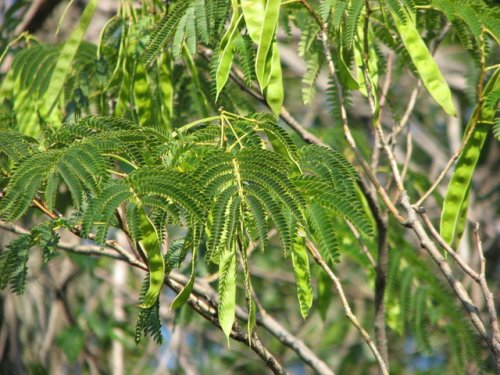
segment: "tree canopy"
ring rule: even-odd
[[[63,30],[57,43],[48,42],[32,21],[44,11],[45,2],[16,1],[0,6],[0,289],[0,300],[0,373],[70,373],[257,373],[457,373],[500,372],[500,332],[497,319],[499,266],[499,197],[498,193],[500,69],[499,65],[500,9],[492,2],[477,0],[234,0],[120,1],[101,23],[104,3],[92,0],[50,8],[45,24],[51,34]]]

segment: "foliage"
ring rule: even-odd
[[[98,246],[116,249],[117,233],[126,234],[134,254],[139,254],[149,271],[140,290],[137,325],[132,335],[137,343],[147,334],[160,345],[163,341],[160,299],[165,281],[172,273],[188,275],[169,307],[181,316],[201,274],[215,271],[217,283],[217,322],[228,340],[238,326],[238,310],[245,310],[247,342],[255,340],[258,311],[269,292],[258,279],[262,261],[294,276],[297,308],[302,318],[310,320],[315,305],[326,323],[333,288],[327,274],[313,264],[314,249],[335,273],[354,262],[357,271],[367,269],[367,285],[374,284],[378,270],[369,263],[387,229],[390,250],[385,296],[387,325],[396,341],[414,340],[420,352],[430,356],[434,350],[447,356],[443,368],[464,371],[466,362],[479,361],[480,344],[456,300],[441,278],[429,272],[429,263],[414,252],[396,222],[380,223],[377,211],[387,200],[369,197],[385,189],[391,192],[394,177],[382,167],[369,174],[352,166],[353,154],[336,138],[335,149],[318,144],[305,144],[283,126],[293,124],[283,103],[313,107],[325,92],[332,130],[349,128],[346,111],[353,102],[367,101],[371,117],[355,135],[358,144],[385,120],[384,109],[395,124],[387,149],[395,148],[406,106],[398,82],[384,89],[383,75],[418,78],[427,92],[420,97],[437,121],[463,112],[456,88],[449,84],[434,53],[440,43],[461,45],[480,74],[470,79],[475,98],[453,172],[443,201],[440,226],[441,238],[456,249],[466,228],[473,178],[491,131],[500,140],[498,65],[488,66],[498,53],[500,11],[483,1],[418,0],[350,1],[208,0],[148,1],[137,7],[123,0],[116,13],[104,26],[96,43],[82,40],[96,10],[97,1],[90,0],[72,32],[62,44],[45,44],[30,34],[12,35],[23,1],[8,10],[0,33],[1,63],[10,66],[0,78],[0,220],[7,225],[21,221],[30,226],[0,252],[0,286],[21,295],[26,289],[28,263],[34,247],[39,247],[45,264],[58,254],[60,234],[70,232]],[[287,82],[293,71],[282,63],[284,45],[295,47],[306,68],[300,80]],[[344,371],[367,371],[370,361],[353,349],[337,365]],[[357,158],[370,155],[375,166],[379,160],[371,146],[353,150]],[[409,191],[412,201],[424,192],[416,182]],[[72,329],[84,338],[80,328],[72,328],[58,338],[64,343]],[[330,74],[325,88],[318,85],[326,69]],[[354,237],[369,255],[355,251]],[[68,355],[74,362],[85,345]],[[394,368],[405,365],[403,359],[394,358]],[[388,178],[382,185],[372,182],[382,175]],[[337,332],[331,340],[338,343],[344,336]],[[48,218],[40,219],[33,208],[41,211]],[[298,32],[297,44],[287,42]],[[399,167],[389,159],[387,168]],[[349,356],[364,358],[358,364]],[[292,88],[300,85],[296,99]],[[408,180],[418,179],[410,170]],[[423,111],[417,118],[430,117]],[[447,337],[450,347],[441,344]],[[317,128],[319,134],[331,131]],[[271,239],[274,230],[279,241]]]

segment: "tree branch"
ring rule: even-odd
[[[105,248],[94,245],[80,246],[72,246],[62,243],[57,246],[62,250],[74,253],[89,255],[102,255],[125,261],[135,267],[147,271],[148,268],[146,264],[137,260],[128,251],[123,248],[114,240],[109,240],[105,242],[109,248]],[[273,373],[278,374],[286,374],[286,372],[279,362],[274,357],[261,342],[255,334],[249,339],[247,333],[242,331],[236,322],[230,336],[235,340],[241,342],[249,347],[263,360]],[[212,305],[201,297],[191,294],[189,298],[188,303],[192,308],[218,328],[221,328],[217,316],[217,307]],[[0,227],[17,234],[26,234],[30,233],[28,230],[13,224],[0,220]],[[178,294],[184,288],[184,284],[182,284],[168,276],[165,276],[165,284]],[[113,250],[119,254],[113,254]]]
[[[491,344],[495,349],[495,359],[498,374],[500,367],[500,330],[499,330],[497,314],[493,295],[487,285],[485,268],[486,262],[482,247],[482,242],[479,233],[479,223],[475,223],[474,232],[477,247],[480,258],[479,284],[486,303],[487,310],[490,323],[491,335]]]
[[[387,375],[389,374],[387,367],[376,346],[373,340],[368,333],[362,326],[355,315],[353,313],[346,297],[339,279],[324,260],[312,242],[306,239],[306,246],[309,252],[318,265],[325,271],[333,283],[338,294],[346,316],[360,333],[374,355],[382,374]]]
[[[356,156],[357,160],[370,180],[374,184],[384,203],[396,219],[404,226],[412,229],[419,239],[421,247],[426,250],[439,267],[468,314],[471,321],[496,358],[500,355],[500,346],[490,340],[480,316],[478,308],[474,304],[462,284],[455,276],[445,259],[430,238],[416,214],[411,204],[395,159],[393,152],[386,139],[379,118],[374,118],[377,132],[389,163],[390,169],[400,195],[400,202],[408,215],[406,220],[396,208],[361,154],[350,131],[347,121],[347,113],[345,109],[343,95],[328,44],[327,29],[327,24],[320,24],[324,50],[330,73],[336,86],[345,138]],[[370,94],[368,94],[368,100],[371,107],[372,115],[376,111]],[[440,34],[444,35],[449,26]],[[500,372],[500,366],[496,370]]]
[[[294,351],[303,362],[309,366],[317,373],[321,375],[333,375],[333,371],[301,340],[288,331],[268,314],[263,313],[259,313],[256,319],[257,325],[261,327],[277,338],[281,343]],[[73,246],[63,243],[59,243],[58,247],[62,250],[73,253],[91,256],[104,256],[119,260],[124,261],[131,265],[144,271],[148,271],[145,263],[139,261],[130,253],[113,240],[106,241],[106,247],[101,247],[97,245],[81,245]],[[213,311],[217,311],[217,293],[206,282],[202,283],[196,281],[193,287],[193,292],[195,295],[202,296],[206,303],[213,307]],[[0,220],[0,228],[16,234],[30,234],[28,230],[17,225]],[[172,280],[173,285],[185,285],[188,281],[184,275],[173,272],[165,279],[165,283],[170,287],[169,280]],[[242,308],[237,308],[236,313],[238,318],[245,321],[248,320],[248,315]],[[258,356],[265,355],[267,359],[271,359],[258,347],[263,345],[259,342],[255,349],[262,352]],[[242,332],[236,332],[237,337],[235,340],[240,341]],[[246,337],[243,343],[248,345],[248,337]]]

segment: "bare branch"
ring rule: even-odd
[[[332,375],[333,371],[328,366],[325,362],[318,358],[316,354],[299,339],[288,331],[276,321],[268,314],[258,314],[256,322],[261,327],[277,338],[282,344],[290,348],[308,365],[317,373],[321,375]],[[114,241],[110,240],[105,244],[109,247],[102,247],[95,245],[81,245],[73,246],[63,243],[59,243],[58,246],[61,250],[74,253],[91,256],[104,256],[124,261],[137,268],[147,271],[146,264],[136,259],[126,250]],[[217,293],[205,282],[203,283],[196,281],[193,288],[194,293],[202,296],[208,305],[215,306],[213,311],[217,311]],[[29,234],[29,231],[17,225],[5,222],[0,219],[0,227],[13,233],[20,234]],[[173,280],[173,282],[184,286],[188,281],[184,275],[173,272],[166,279],[165,283],[170,286],[168,280]],[[248,320],[248,314],[240,308],[237,308],[236,314],[239,319],[244,320]],[[265,354],[259,346],[261,345],[260,340],[255,349],[261,351],[260,356]],[[242,333],[240,331],[237,335],[237,341],[240,341]],[[248,346],[248,337],[242,342]],[[270,235],[275,234],[271,231]]]
[[[108,250],[98,246],[88,246],[84,247],[72,246],[65,244],[59,244],[58,247],[63,250],[75,253],[89,255],[102,255],[125,261],[131,265],[146,271],[148,270],[146,264],[137,260],[114,240],[107,240],[105,245],[109,246]],[[281,365],[260,341],[255,334],[249,342],[248,335],[240,329],[236,322],[230,336],[235,340],[243,343],[251,348],[266,364],[275,374],[287,374]],[[208,302],[193,294],[191,294],[188,301],[189,305],[202,316],[220,329],[220,325],[217,316],[217,308],[213,306]],[[0,220],[0,228],[19,234],[25,234],[30,233],[26,229]],[[184,285],[166,275],[164,283],[177,293],[183,289]],[[120,255],[113,254],[111,250],[115,250]]]
[[[491,344],[495,349],[495,358],[497,373],[500,368],[500,330],[499,330],[497,314],[493,295],[488,286],[486,279],[485,267],[486,263],[482,247],[482,242],[479,233],[479,223],[476,223],[474,230],[475,239],[480,258],[480,263],[479,282],[484,299],[485,299],[490,323],[491,335]]]
[[[368,333],[362,326],[352,311],[344,292],[340,281],[333,271],[322,257],[312,242],[307,239],[307,248],[316,262],[327,274],[333,283],[338,294],[346,316],[360,333],[372,352],[383,375],[388,375],[389,373],[387,367],[378,350],[373,340]]]
[[[432,236],[439,244],[455,261],[463,271],[471,277],[474,281],[479,282],[480,275],[469,267],[456,251],[449,245],[446,242],[440,235],[434,226],[426,213],[424,208],[420,208],[418,211],[419,215],[422,217],[423,221],[429,230]]]

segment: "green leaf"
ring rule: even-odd
[[[140,212],[141,208],[137,204],[133,202],[129,202],[126,207],[126,221],[128,233],[131,239],[134,243],[142,239],[141,224],[141,217]]]
[[[135,341],[138,345],[142,337],[148,335],[154,338],[154,339],[158,344],[162,344],[163,338],[161,332],[161,323],[159,313],[159,300],[158,298],[152,307],[145,309],[140,309],[135,329]],[[149,274],[147,274],[142,284],[140,295],[139,302],[142,303],[149,287]]]
[[[171,35],[175,31],[176,27],[180,20],[185,14],[192,1],[190,0],[183,0],[174,4],[162,18],[151,34],[150,38],[143,55],[142,59],[142,63],[147,67],[160,55],[164,46]]]
[[[266,135],[275,153],[282,155],[284,158],[288,158],[293,164],[297,164],[297,146],[288,134],[279,124],[277,116],[267,113],[263,113],[258,116],[259,123],[258,128],[262,130]]]
[[[313,295],[309,265],[309,261],[306,248],[306,239],[303,237],[297,236],[292,249],[292,261],[297,289],[297,295],[299,303],[301,315],[305,320],[312,305],[313,299]]]
[[[315,240],[323,257],[331,263],[335,262],[338,256],[339,251],[339,247],[336,233],[335,232],[335,223],[327,209],[313,202],[308,208],[308,214],[313,231]]]
[[[333,296],[332,291],[332,284],[330,279],[326,273],[321,271],[318,276],[317,287],[317,305],[319,313],[323,321],[325,321],[327,317],[327,312]]]
[[[140,125],[146,125],[155,123],[155,118],[154,114],[156,110],[154,105],[152,92],[150,83],[144,67],[142,64],[136,64],[133,86],[134,99],[138,110],[138,117]]]
[[[60,174],[56,172],[50,174],[47,180],[44,196],[45,200],[47,204],[47,208],[52,211],[55,207],[56,202],[56,198],[58,191],[60,180]]]
[[[335,0],[336,3],[333,10],[332,18],[332,22],[336,30],[340,27],[342,19],[344,15],[348,5],[349,1],[345,0]]]
[[[379,76],[378,69],[378,57],[376,52],[374,49],[370,49],[368,56],[368,67],[363,66],[366,65],[363,60],[364,50],[364,34],[360,33],[359,37],[354,44],[354,55],[356,64],[358,71],[357,75],[360,91],[366,98],[368,95],[368,89],[365,80],[364,70],[367,69],[367,75],[371,88],[371,95],[376,105],[378,106],[378,100],[377,89]],[[373,37],[372,33],[368,33],[368,45],[372,47],[376,42]]]
[[[427,307],[427,302],[426,289],[421,287],[417,289],[414,298],[415,298],[414,305],[415,303],[414,320],[414,328],[417,345],[424,351],[430,353],[432,352],[428,338],[429,334],[426,330],[426,326],[425,322]]]
[[[339,55],[339,62],[338,66],[339,72],[339,78],[342,84],[349,89],[354,90],[360,89],[360,85],[356,79],[353,75],[349,67],[344,60],[342,52],[340,52]],[[360,82],[362,82],[362,78],[360,78]]]
[[[249,342],[251,341],[252,333],[256,323],[256,307],[255,303],[253,299],[252,292],[251,278],[248,263],[247,253],[245,248],[241,248],[240,251],[245,282],[245,296],[247,305],[248,313],[247,327],[247,331]]]
[[[57,334],[56,341],[59,347],[62,348],[70,363],[75,363],[77,360],[81,352],[83,351],[85,343],[85,334],[79,327],[75,326],[70,326],[65,328]]]
[[[393,18],[399,34],[408,53],[415,66],[424,85],[430,94],[434,99],[444,110],[448,114],[452,116],[456,116],[456,110],[451,95],[451,91],[442,74],[435,60],[429,51],[425,43],[420,36],[415,24],[409,15],[404,22],[397,14],[393,13]]]
[[[0,289],[5,289],[10,284],[13,292],[17,294],[22,294],[25,288],[27,271],[27,263],[30,249],[34,244],[31,234],[23,234],[8,244],[7,249],[6,249],[0,253]]]
[[[14,221],[25,213],[31,205],[33,198],[39,189],[42,182],[53,166],[53,165],[60,153],[58,150],[50,150],[45,152],[35,154],[26,159],[15,171],[10,179],[5,196],[0,201],[0,217],[9,221]]]
[[[191,272],[190,277],[188,282],[180,293],[176,296],[171,305],[171,309],[175,309],[185,304],[188,299],[191,292],[193,288],[196,275],[196,262],[199,243],[199,237],[201,230],[196,227],[191,228],[193,232],[192,234],[193,238],[192,242],[193,248],[191,263]]]
[[[365,0],[352,0],[351,5],[348,10],[345,31],[343,32],[345,41],[347,49],[352,49],[355,34],[358,24],[358,20],[361,14],[361,12],[365,4]]]
[[[180,255],[179,261],[184,258],[190,245],[194,251],[191,257],[191,274],[187,283],[178,295],[174,299],[170,308],[175,309],[185,304],[188,299],[190,294],[193,289],[194,283],[196,276],[196,259],[198,255],[198,247],[200,246],[201,238],[203,231],[202,226],[198,223],[191,221],[191,229],[188,234],[187,238],[184,242],[183,247],[183,254]]]
[[[500,141],[500,117],[499,117],[495,119],[495,122],[493,126],[493,134],[496,139],[496,140]]]

